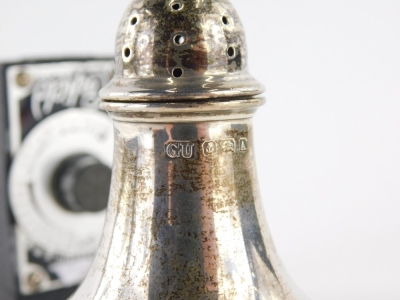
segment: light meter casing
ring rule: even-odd
[[[66,299],[85,276],[95,254],[102,230],[111,174],[113,139],[113,131],[111,122],[106,114],[98,109],[98,92],[113,76],[113,61],[108,58],[74,58],[68,59],[25,61],[0,65],[0,196],[0,295],[0,299],[6,300],[23,299],[39,300]]]

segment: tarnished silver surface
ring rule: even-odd
[[[138,0],[132,2],[125,14],[118,30],[116,48],[116,71],[115,76],[108,86],[102,90],[101,95],[103,99],[111,99],[115,101],[127,101],[131,100],[147,102],[153,101],[200,99],[249,96],[262,93],[264,89],[247,71],[247,50],[244,31],[238,15],[228,0]]]
[[[241,300],[298,300],[305,299],[290,281],[275,251],[265,219],[259,195],[254,156],[252,128],[252,117],[255,111],[266,100],[257,96],[263,89],[246,71],[246,54],[243,32],[236,14],[227,0],[200,0],[174,1],[141,0],[133,3],[124,17],[117,39],[116,76],[102,94],[101,108],[109,112],[114,121],[115,141],[113,176],[106,223],[99,251],[89,274],[72,299],[127,300],[190,299]],[[173,45],[177,32],[187,37],[182,46]],[[174,76],[174,68],[180,68],[182,76]],[[231,44],[235,45],[234,54],[229,49]]]
[[[90,273],[76,294],[74,299],[262,299],[268,300],[301,299],[289,282],[277,256],[265,221],[256,179],[251,118],[255,108],[263,103],[262,97],[242,100],[200,103],[134,104],[103,102],[102,107],[110,112],[115,124],[115,150],[112,186],[105,230],[99,252]]]

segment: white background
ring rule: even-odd
[[[267,215],[278,251],[292,277],[312,300],[400,300],[400,41],[400,0],[269,0],[249,1],[231,0],[238,10],[247,31],[251,73],[266,85],[268,103],[258,111],[255,119],[257,160],[261,187]],[[64,1],[42,0],[0,0],[0,60],[71,55],[112,55],[115,31],[129,0],[74,0]]]

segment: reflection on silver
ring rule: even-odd
[[[264,89],[247,73],[244,35],[237,14],[227,0],[191,0],[183,1],[139,0],[132,3],[121,24],[117,40],[116,76],[102,94],[101,108],[107,111],[114,121],[115,143],[113,174],[107,219],[99,251],[89,274],[72,299],[179,299],[296,300],[305,299],[290,282],[276,253],[265,221],[257,184],[252,131],[252,117],[256,109],[264,103],[264,99],[256,96]],[[141,52],[141,35],[149,35],[147,52]],[[178,33],[184,36],[184,40],[177,39],[175,45],[171,39]]]

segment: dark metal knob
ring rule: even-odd
[[[105,209],[107,205],[111,179],[111,169],[92,156],[85,154],[78,154],[70,157],[64,160],[55,170],[52,182],[52,189],[57,202],[66,209],[75,212],[97,212]]]

